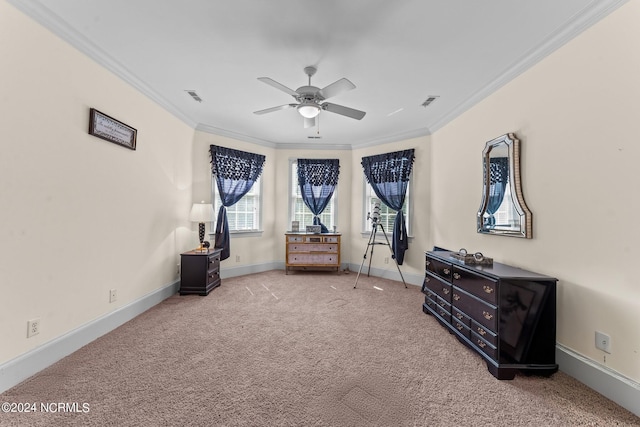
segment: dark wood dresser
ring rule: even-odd
[[[426,271],[422,291],[426,295],[422,310],[427,314],[432,315],[464,344],[485,359],[489,371],[498,379],[513,379],[517,371],[529,374],[548,376],[559,370],[555,360],[556,328],[556,285],[557,279],[498,263],[489,266],[467,265],[451,256],[453,252],[443,251],[428,251],[426,255]]]
[[[180,295],[190,294],[207,295],[213,289],[221,284],[220,273],[220,257],[221,249],[211,249],[206,252],[200,252],[196,250],[186,252],[181,254],[181,268],[180,287],[179,291]]]

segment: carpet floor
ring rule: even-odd
[[[226,279],[206,297],[176,295],[0,395],[0,402],[35,403],[37,411],[26,413],[0,413],[0,426],[445,426],[640,426],[639,418],[560,371],[548,378],[519,375],[512,381],[499,381],[488,372],[485,362],[420,309],[424,298],[419,288],[380,278],[361,276],[354,290],[355,274],[271,271]]]

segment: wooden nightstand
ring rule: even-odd
[[[181,274],[180,287],[179,291],[180,295],[191,294],[196,294],[206,296],[213,289],[221,284],[220,273],[220,257],[221,249],[211,249],[206,252],[201,252],[194,250],[187,252],[181,254]]]

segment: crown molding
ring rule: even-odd
[[[71,45],[143,94],[192,128],[196,127],[197,123],[190,119],[177,107],[162,96],[115,59],[55,15],[38,1],[30,0],[6,0],[11,4],[24,13]]]

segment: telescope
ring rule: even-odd
[[[371,216],[371,212],[368,212],[367,219],[372,221],[373,225],[377,224],[380,220],[380,204],[381,203],[378,202],[374,203],[372,211],[373,213]]]

